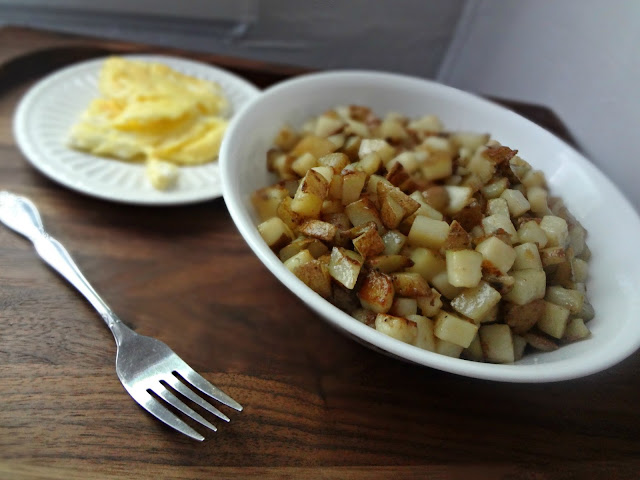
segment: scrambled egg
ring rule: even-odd
[[[71,130],[69,143],[71,147],[97,155],[111,157],[127,161],[155,161],[148,164],[147,172],[153,172],[160,162],[183,166],[204,164],[216,159],[227,124],[226,118],[229,114],[229,104],[218,84],[179,73],[165,65],[113,57],[106,60],[100,72],[99,83],[100,98],[94,99]],[[168,188],[172,182],[152,182],[156,188]]]

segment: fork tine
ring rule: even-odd
[[[199,414],[184,403],[165,387],[161,384],[160,384],[151,390],[158,395],[171,405],[186,415],[210,429],[217,432],[217,428]]]
[[[162,422],[184,434],[195,440],[201,441],[205,440],[203,436],[166,408],[146,391],[142,390],[137,392],[130,390],[128,390],[130,394],[138,404]]]
[[[173,374],[169,379],[165,380],[171,387],[201,407],[225,421],[229,422],[231,420],[226,415],[188,388]]]
[[[243,407],[237,402],[213,385],[203,377],[185,363],[181,369],[176,369],[177,372],[188,382],[202,392],[208,395],[222,403],[238,411],[242,411]]]

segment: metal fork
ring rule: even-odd
[[[243,407],[196,372],[164,343],[156,339],[138,334],[126,326],[100,297],[82,274],[65,248],[45,231],[38,211],[34,204],[26,198],[2,190],[0,194],[0,222],[31,240],[41,258],[78,289],[99,313],[113,334],[117,345],[116,372],[123,386],[138,404],[167,425],[196,440],[203,441],[204,437],[162,404],[161,399],[194,420],[214,431],[216,427],[182,401],[174,392],[178,393],[225,421],[229,421],[228,417],[188,387],[185,383],[199,391],[240,412]]]

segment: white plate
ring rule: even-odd
[[[193,203],[221,197],[221,187],[217,162],[199,166],[181,168],[181,173],[176,187],[168,191],[159,191],[153,188],[146,179],[143,165],[99,157],[73,150],[66,145],[69,130],[92,99],[98,97],[98,76],[105,58],[99,58],[70,66],[47,76],[30,89],[20,101],[14,117],[14,134],[19,147],[28,160],[41,172],[60,184],[80,192],[103,199],[126,203],[149,205],[167,205]],[[182,73],[219,83],[224,91],[232,106],[232,115],[245,103],[259,94],[259,90],[247,81],[227,71],[205,64],[181,58],[157,55],[127,55],[126,58],[163,63]]]
[[[220,151],[220,167],[225,203],[241,234],[261,261],[284,285],[333,326],[374,349],[411,362],[466,376],[510,382],[548,382],[576,378],[603,370],[619,362],[640,348],[640,258],[637,240],[640,236],[640,219],[628,201],[604,175],[578,152],[545,130],[511,111],[476,96],[426,80],[400,75],[361,71],[334,71],[296,77],[267,89],[256,99],[242,109],[230,124]],[[497,365],[452,358],[417,348],[387,336],[361,323],[320,297],[288,270],[262,239],[256,227],[259,222],[250,201],[251,195],[256,189],[274,183],[273,175],[267,171],[265,155],[280,127],[285,123],[299,127],[308,118],[341,104],[359,104],[371,107],[379,114],[395,111],[413,117],[430,113],[438,115],[448,129],[491,133],[496,140],[518,150],[520,155],[536,168],[544,171],[553,194],[562,195],[569,209],[589,231],[587,241],[592,253],[589,269],[588,295],[597,315],[588,323],[593,335],[589,339],[564,346],[553,352],[531,354],[512,365]]]

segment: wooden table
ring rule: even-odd
[[[170,430],[141,409],[124,391],[114,371],[115,346],[110,333],[87,302],[36,256],[29,242],[0,225],[0,479],[242,478],[257,476],[267,479],[295,478],[352,479],[421,478],[500,479],[640,478],[639,354],[602,373],[569,382],[539,385],[505,384],[469,379],[393,360],[363,347],[328,326],[285,289],[257,260],[236,230],[221,199],[193,206],[149,208],[109,203],[72,192],[43,177],[26,162],[15,145],[10,125],[15,105],[30,84],[53,69],[77,60],[119,51],[160,51],[149,47],[80,38],[9,27],[0,31],[0,187],[29,197],[38,205],[49,232],[65,244],[87,277],[121,317],[137,331],[164,340],[191,365],[246,406],[242,413],[227,411],[233,420],[200,444]],[[262,86],[302,71],[298,69],[207,55],[189,55],[233,70]],[[511,102],[511,106],[565,137],[567,132],[548,109]]]

